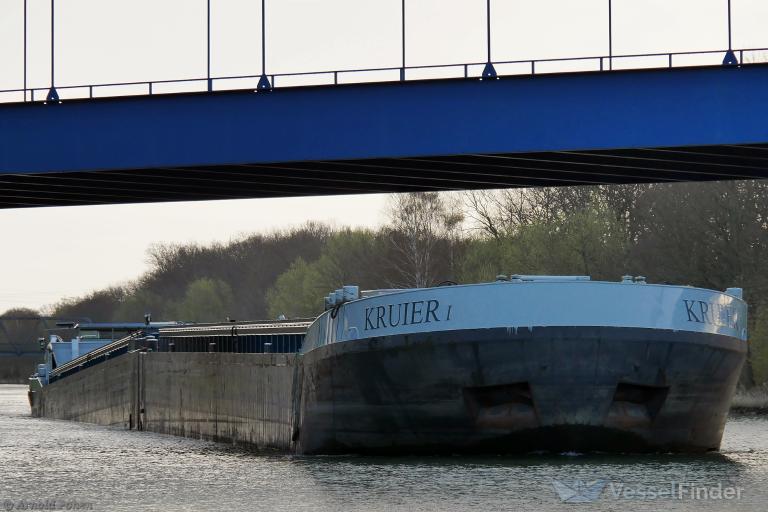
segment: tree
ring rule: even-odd
[[[12,353],[33,352],[38,351],[39,347],[37,343],[37,338],[45,335],[45,324],[39,319],[40,315],[37,311],[27,308],[14,308],[8,310],[0,316],[0,352]]]
[[[661,281],[676,282],[717,289],[738,286],[744,288],[747,294],[760,290],[759,295],[765,296],[768,277],[764,270],[768,255],[768,229],[765,224],[768,213],[768,184],[762,180],[707,183],[693,183],[652,186],[640,199],[638,209],[642,226],[636,241],[633,258],[636,268],[645,268],[645,273]]]
[[[289,269],[278,277],[274,286],[267,293],[269,315],[274,318],[281,314],[290,317],[311,317],[323,312],[323,296],[345,285],[358,285],[361,289],[370,288],[379,288],[385,286],[385,275],[381,272],[382,266],[383,240],[372,231],[345,229],[336,233],[329,239],[317,260],[308,263],[301,257],[294,260]]]
[[[224,321],[226,317],[230,315],[235,301],[231,288],[228,284],[220,280],[203,278],[190,283],[183,299],[176,308],[176,318],[183,321],[204,322]]]
[[[637,200],[649,185],[600,185],[598,186],[550,187],[471,191],[463,192],[463,201],[467,217],[473,222],[475,230],[497,239],[511,235],[531,224],[548,224],[563,220],[572,214],[591,208],[612,211],[620,222],[625,224],[628,236],[634,232],[636,222],[635,213]]]
[[[322,311],[323,306],[321,297],[316,293],[316,285],[312,281],[315,272],[314,265],[309,265],[303,258],[297,257],[289,268],[277,278],[274,286],[267,291],[268,315],[272,318],[276,318],[283,314],[286,318],[303,318],[315,316]]]
[[[267,313],[266,291],[274,285],[277,276],[288,269],[291,262],[299,255],[310,261],[317,259],[323,246],[333,231],[326,224],[308,223],[300,227],[289,230],[245,236],[226,243],[217,243],[206,246],[196,245],[166,245],[154,246],[150,249],[148,258],[151,268],[149,272],[141,277],[134,288],[148,291],[172,303],[180,303],[183,299],[189,283],[198,279],[207,278],[221,280],[229,285],[237,299],[229,314],[237,318],[248,319],[264,318]]]
[[[449,250],[452,236],[462,223],[464,217],[458,209],[449,209],[444,198],[436,192],[396,194],[392,196],[388,213],[390,223],[387,234],[395,250],[395,256],[392,262],[400,277],[396,285],[421,288],[436,284],[435,260],[439,258],[437,248],[441,241],[449,241]]]
[[[113,317],[116,310],[124,299],[126,295],[126,289],[122,286],[114,286],[92,292],[84,297],[64,299],[53,306],[53,315],[61,318],[82,319],[86,318],[94,322],[103,321],[108,321]]]
[[[115,310],[113,314],[112,321],[117,322],[138,322],[143,321],[145,314],[151,314],[154,321],[163,319],[168,320],[173,320],[172,315],[177,311],[178,306],[168,298],[165,298],[149,290],[137,287],[123,298],[120,304]]]
[[[488,281],[498,274],[577,274],[590,275],[594,278],[616,279],[623,273],[628,249],[623,225],[617,221],[613,212],[607,209],[588,208],[573,213],[563,218],[556,217],[546,221],[538,221],[519,226],[513,231],[497,238],[476,239],[471,245],[464,262],[462,281]]]

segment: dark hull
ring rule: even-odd
[[[523,453],[539,451],[677,452],[701,452],[718,449],[733,392],[746,356],[746,342],[719,335],[663,330],[595,327],[447,331],[367,339],[327,345],[304,355],[299,430],[294,436],[299,453]]]

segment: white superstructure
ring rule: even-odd
[[[308,331],[303,351],[307,352],[324,344],[367,338],[439,331],[500,328],[529,329],[536,327],[618,327],[673,330],[717,334],[747,340],[747,305],[741,298],[741,289],[731,288],[724,292],[685,286],[646,284],[645,278],[624,279],[620,282],[591,281],[587,276],[513,276],[490,283],[449,286],[420,289],[386,290],[379,294],[363,292],[363,298],[338,302],[315,321]]]

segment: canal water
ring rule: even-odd
[[[244,452],[225,445],[141,432],[30,417],[24,386],[0,385],[0,510],[208,511],[227,510],[336,512],[340,510],[390,512],[409,511],[613,511],[617,510],[648,511],[768,510],[768,417],[736,415],[728,422],[721,452],[699,456],[664,455],[644,456],[585,455],[573,453],[516,457],[407,457],[403,458],[270,456]]]

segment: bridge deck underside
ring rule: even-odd
[[[0,174],[0,208],[156,202],[399,192],[437,190],[484,189],[514,187],[553,186],[768,178],[768,144],[760,144],[565,152],[553,152],[325,161],[306,161],[294,163],[162,168],[122,171],[65,172],[28,174]]]

